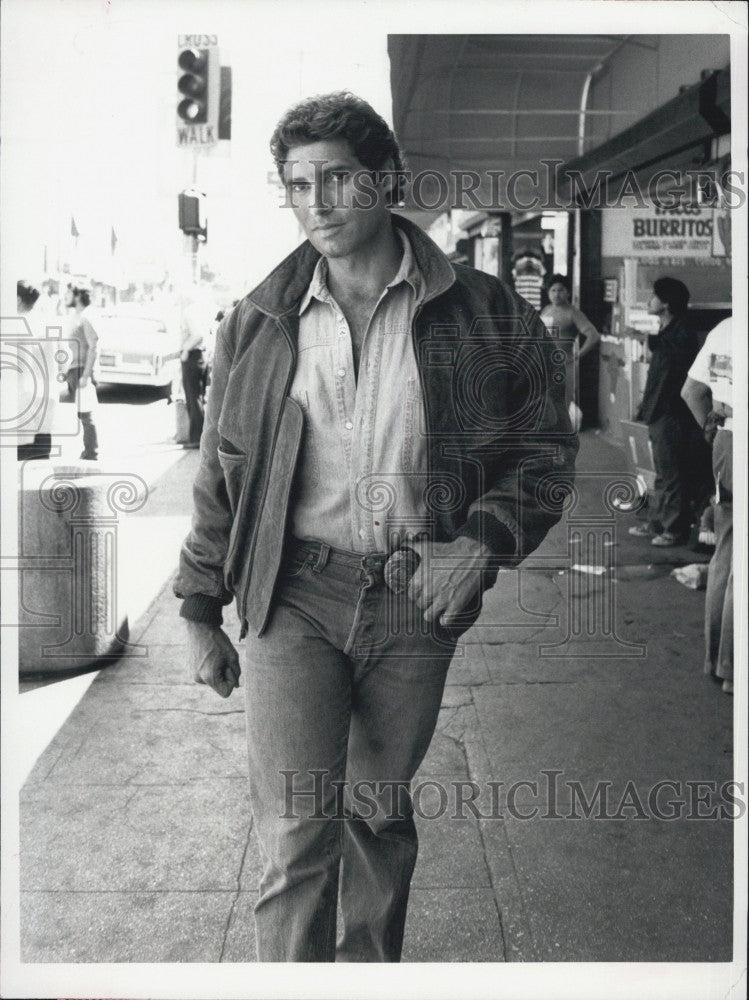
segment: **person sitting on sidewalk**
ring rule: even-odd
[[[702,491],[696,484],[695,468],[704,465],[708,456],[702,441],[697,442],[690,413],[680,395],[689,368],[699,351],[696,334],[688,329],[685,319],[690,295],[686,286],[680,281],[671,277],[661,277],[654,282],[648,313],[659,318],[659,331],[647,337],[651,356],[643,396],[635,419],[648,425],[656,474],[654,497],[647,507],[647,523],[630,526],[629,533],[637,537],[650,538],[653,546],[668,547],[685,543],[688,539],[693,518],[691,495]],[[699,498],[705,502],[709,493]]]
[[[709,333],[704,345],[690,369],[681,396],[704,433],[706,441],[711,444],[716,496],[714,506],[715,550],[709,563],[705,615],[705,672],[721,681],[726,693],[733,694],[733,563],[732,514],[732,407],[733,399],[731,318],[720,323]]]

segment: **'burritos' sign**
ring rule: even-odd
[[[695,206],[686,206],[674,209],[650,208],[613,208],[602,210],[602,256],[623,257],[680,257],[689,258],[710,257],[715,255],[714,227],[715,227],[714,209]]]

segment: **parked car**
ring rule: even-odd
[[[97,318],[97,330],[99,337],[97,364],[97,378],[99,382],[160,387],[169,395],[174,381],[180,378],[180,340],[178,324],[156,317],[118,312],[114,313],[100,313]]]

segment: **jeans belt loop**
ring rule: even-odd
[[[328,561],[330,550],[330,546],[325,543],[321,543],[316,562],[314,564],[312,568],[314,572],[321,573]]]

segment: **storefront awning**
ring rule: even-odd
[[[612,181],[630,171],[641,181],[666,163],[670,169],[696,167],[705,162],[709,151],[702,152],[701,147],[717,136],[729,133],[731,129],[730,112],[730,68],[709,74],[700,84],[684,89],[677,97],[663,105],[626,130],[582,156],[571,159],[564,165],[564,171],[578,171],[586,187],[590,188],[597,173],[610,172]]]
[[[600,92],[594,107],[587,99],[588,87],[634,47],[646,57],[657,55],[657,38],[630,35],[389,35],[394,126],[414,176],[431,170],[451,179],[457,171],[474,172],[482,178],[477,194],[483,203],[492,199],[488,171],[503,171],[506,177],[524,170],[538,171],[541,160],[557,160],[581,172],[585,180],[600,170],[610,170],[615,175],[645,168],[669,155],[671,167],[705,161],[699,145],[730,130],[730,71],[709,72],[703,80],[643,117],[642,94],[632,107],[610,106]],[[419,208],[412,195],[406,209]],[[674,161],[685,152],[683,163]]]
[[[580,109],[585,80],[629,41],[629,36],[603,35],[391,35],[388,40],[395,130],[414,174],[433,169],[447,176],[452,171],[502,170],[508,175],[523,169],[537,169],[541,157],[565,160],[578,156],[580,143],[587,149],[593,140],[580,139]],[[633,120],[632,112],[596,110],[588,114],[613,117],[628,124]]]

